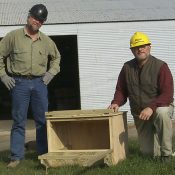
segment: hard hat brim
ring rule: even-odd
[[[151,43],[146,43],[148,44],[141,44],[135,45],[130,47],[130,49],[135,48],[146,45],[151,45]]]

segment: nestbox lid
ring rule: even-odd
[[[113,110],[109,109],[96,109],[94,110],[72,110],[56,111],[46,112],[45,114],[47,119],[70,119],[83,118],[106,117],[110,117],[118,115],[122,115],[120,114],[124,112],[113,112]]]

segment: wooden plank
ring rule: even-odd
[[[127,126],[127,122],[126,115],[122,115],[119,117],[115,116],[111,118],[110,117],[109,123],[110,121],[110,148],[113,150],[112,155],[112,160],[113,164],[117,164],[120,160],[124,160],[126,158],[128,150],[128,137]]]
[[[119,115],[119,113],[113,112],[99,113],[84,113],[78,114],[70,113],[66,113],[60,112],[62,113],[53,112],[55,113],[50,112],[45,114],[47,115],[45,116],[49,117],[53,117],[57,116],[58,118],[61,117],[61,118],[64,117],[89,117],[100,116],[104,117],[106,116],[110,116],[113,115],[111,116],[118,115]]]
[[[77,115],[71,114],[61,114],[63,115],[58,114],[54,113],[56,114],[46,114],[46,119],[86,119],[90,118],[88,119],[95,118],[108,118],[114,116],[118,116],[122,114],[123,113],[125,113],[123,112],[121,113],[113,113],[97,114],[78,114],[80,115],[76,114]]]
[[[106,158],[108,154],[112,153],[112,150],[110,149],[106,151],[101,153],[101,154],[94,155],[93,159],[90,159],[87,161],[85,166],[91,166],[98,161],[105,158],[105,156]],[[96,151],[96,153],[97,153],[97,152]]]
[[[90,120],[88,121],[93,120],[108,120],[109,117],[100,117],[96,116],[98,117],[94,117],[88,118],[90,117],[85,118],[87,117],[81,118],[83,117],[77,118],[79,117],[75,118],[71,117],[73,118],[63,118],[51,117],[45,119],[53,122],[56,121],[54,122],[63,121],[67,121],[65,122],[70,121],[86,121]]]
[[[113,112],[113,110],[109,109],[96,109],[92,110],[68,110],[56,111],[46,112],[46,114],[50,114],[48,113],[53,114],[55,113],[59,115],[60,113],[60,115],[65,114],[74,114],[74,115],[78,114],[76,115],[81,114],[93,114],[98,113],[96,114],[101,113],[106,113]]]
[[[107,155],[108,154],[112,152],[113,151],[109,149],[106,149],[102,150],[87,150],[89,151],[84,150],[74,151],[75,150],[69,151],[55,152],[49,153],[39,156],[38,157],[39,160],[41,160],[41,163],[45,165],[47,167],[55,167],[67,165],[73,165],[77,164],[83,166],[90,166],[94,164],[96,162],[106,157]]]
[[[120,112],[113,112],[112,110],[108,109],[100,109],[98,110],[70,110],[60,111],[56,111],[46,112],[45,114],[47,119],[48,118],[82,118],[86,117],[84,118],[93,117],[108,117],[110,116],[121,115],[119,114],[123,112],[118,113]]]

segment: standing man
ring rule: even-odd
[[[140,148],[143,153],[152,155],[154,157],[160,157],[163,162],[169,161],[171,159],[172,151],[172,123],[171,119],[173,114],[173,95],[174,91],[173,82],[173,78],[167,64],[163,61],[156,58],[150,54],[151,47],[151,43],[147,35],[141,32],[137,32],[130,38],[130,48],[135,58],[125,63],[119,75],[115,93],[109,109],[113,109],[114,111],[118,111],[119,107],[125,104],[128,97],[130,104],[131,110],[134,120],[138,134],[139,144],[140,142]]]
[[[10,145],[11,153],[11,160],[7,167],[12,168],[16,167],[24,157],[25,129],[29,104],[30,102],[31,106],[36,127],[36,133],[37,151],[39,155],[47,152],[47,139],[45,113],[48,109],[48,95],[47,86],[53,78],[60,70],[59,64],[60,62],[60,55],[54,42],[47,36],[41,32],[39,30],[43,23],[46,21],[48,13],[47,8],[42,4],[37,4],[32,7],[29,11],[27,19],[27,23],[24,28],[18,29],[10,32],[1,40],[0,45],[0,76],[1,80],[10,91],[12,99],[12,113],[13,125],[11,131]]]

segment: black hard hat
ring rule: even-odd
[[[43,22],[46,21],[48,13],[47,8],[42,4],[38,4],[34,5],[29,11],[29,14],[36,19]]]

